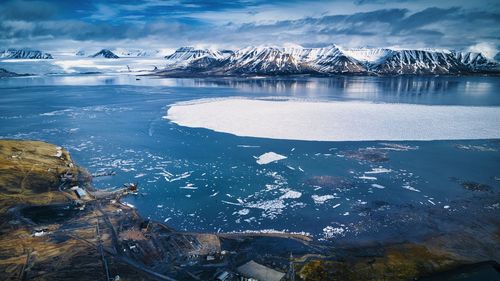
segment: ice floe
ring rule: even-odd
[[[259,165],[263,165],[267,164],[281,160],[286,159],[287,157],[276,153],[274,152],[268,152],[259,156],[256,161]]]
[[[302,193],[297,191],[289,190],[286,193],[281,196],[280,195],[280,199],[297,199],[301,197],[302,195]]]
[[[368,180],[377,180],[377,179],[376,177],[368,176],[363,175],[363,176],[358,177],[359,179]]]
[[[171,175],[173,175],[169,173],[165,173],[164,177],[167,182],[172,182],[186,178],[190,177],[192,172],[186,172],[179,175],[178,174],[175,178],[171,178]]]
[[[345,236],[346,232],[346,229],[342,226],[336,227],[330,226],[326,226],[328,227],[323,228],[323,238],[326,239],[330,239],[338,237],[342,237]]]
[[[389,173],[393,170],[381,167],[377,167],[379,168],[372,168],[372,170],[370,171],[365,172],[365,174],[376,174],[385,173]]]
[[[239,215],[245,216],[243,215],[248,215],[250,211],[249,209],[242,209],[237,212]]]
[[[380,189],[384,189],[385,187],[385,186],[378,184],[371,184],[372,187]]]
[[[182,189],[195,190],[199,188],[193,185],[195,184],[189,183],[185,186],[181,186],[180,188]]]
[[[225,99],[213,99],[197,100],[172,105],[168,111],[167,118],[176,124],[189,127],[201,127],[242,136],[282,139],[331,141],[390,140],[431,140],[454,139],[483,139],[500,138],[500,110],[496,107],[401,104],[393,103],[375,103],[352,101],[339,102],[311,101],[289,99],[277,101],[269,99],[229,98]],[[411,149],[408,147],[386,146],[392,150]]]
[[[321,195],[323,196],[316,195],[312,195],[311,197],[316,204],[322,204],[329,200],[337,198],[339,198],[333,195]]]
[[[407,185],[403,185],[402,188],[412,191],[417,192],[421,192],[421,191],[411,186]]]

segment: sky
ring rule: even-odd
[[[269,0],[196,1],[192,0],[138,0],[134,1],[104,0],[40,0],[36,1],[22,0],[0,0],[0,46],[4,48],[11,47],[24,47],[37,48],[46,51],[71,51],[79,49],[105,48],[173,49],[184,46],[236,49],[250,45],[263,45],[319,47],[334,44],[347,47],[443,48],[461,50],[479,51],[490,57],[494,56],[500,48],[500,5],[498,0],[411,1],[403,0],[337,0],[333,1]]]

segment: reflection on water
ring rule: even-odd
[[[20,87],[51,85],[80,85],[87,86],[110,85],[122,85],[168,87],[197,88],[209,88],[230,89],[244,94],[289,96],[305,98],[336,99],[357,99],[381,102],[394,102],[434,104],[488,105],[493,106],[500,105],[500,97],[497,93],[500,88],[500,79],[496,77],[424,77],[410,76],[388,77],[342,76],[320,78],[302,77],[246,78],[206,78],[200,79],[158,78],[150,76],[138,76],[130,74],[119,74],[115,75],[81,75],[47,76],[24,77],[9,79],[0,79],[0,87]]]
[[[284,94],[294,96],[317,98],[337,96],[340,98],[374,100],[388,102],[403,102],[433,104],[494,105],[500,105],[500,98],[493,92],[500,87],[499,78],[483,77],[420,77],[412,76],[390,77],[362,77],[340,76],[325,78],[278,78],[244,79],[233,78],[229,79],[198,79],[180,82],[182,86],[210,87],[229,87],[248,92],[273,94],[278,95]],[[480,93],[481,97],[476,96]]]

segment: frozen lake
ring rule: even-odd
[[[461,230],[472,224],[487,228],[498,223],[500,166],[500,141],[496,131],[483,135],[476,133],[479,126],[494,128],[499,125],[500,79],[493,77],[360,77],[265,79],[154,79],[124,75],[118,76],[79,75],[0,79],[0,137],[7,138],[44,140],[66,147],[77,162],[92,172],[117,171],[115,176],[94,179],[97,188],[120,186],[127,182],[139,182],[141,195],[127,197],[126,201],[138,208],[142,214],[180,229],[191,231],[254,231],[273,230],[310,233],[316,238],[330,241],[353,240],[367,241],[389,239],[403,240],[417,238],[427,234]],[[365,104],[382,103],[405,110],[426,108],[425,117],[432,113],[431,105],[436,106],[438,116],[442,108],[460,109],[456,114],[467,122],[453,132],[463,133],[461,140],[417,141],[310,141],[241,136],[232,131],[181,126],[163,118],[172,104],[200,99],[225,99],[232,97],[248,99],[273,97],[300,100]],[[301,121],[302,107],[289,109],[287,115],[297,111],[297,122]],[[443,121],[436,132],[446,136],[447,123]],[[243,121],[226,114],[226,124]],[[246,108],[245,114],[251,114],[259,105]],[[474,121],[462,117],[473,112]],[[304,139],[309,139],[306,125]],[[309,121],[310,128],[314,129],[316,124]]]

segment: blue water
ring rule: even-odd
[[[492,77],[398,77],[390,78],[366,77],[249,79],[153,79],[124,76],[61,76],[0,79],[0,138],[43,140],[66,147],[76,162],[93,173],[113,170],[117,172],[116,176],[96,178],[94,183],[97,188],[119,187],[128,182],[139,182],[141,194],[123,199],[138,208],[143,215],[186,231],[237,231],[270,229],[309,233],[318,239],[335,240],[352,240],[411,239],[434,233],[461,230],[464,226],[481,224],[485,228],[498,225],[500,162],[500,140],[405,142],[315,142],[264,139],[235,136],[203,129],[181,127],[163,119],[170,104],[191,99],[236,96],[259,97],[278,96],[335,100],[365,100],[383,102],[452,105],[500,106],[500,79]],[[255,157],[270,151],[285,155],[287,159],[266,165],[257,165]],[[464,181],[487,185],[487,191],[472,191],[463,187]],[[383,168],[391,172],[372,174],[366,172]],[[363,174],[377,179],[362,179]]]

